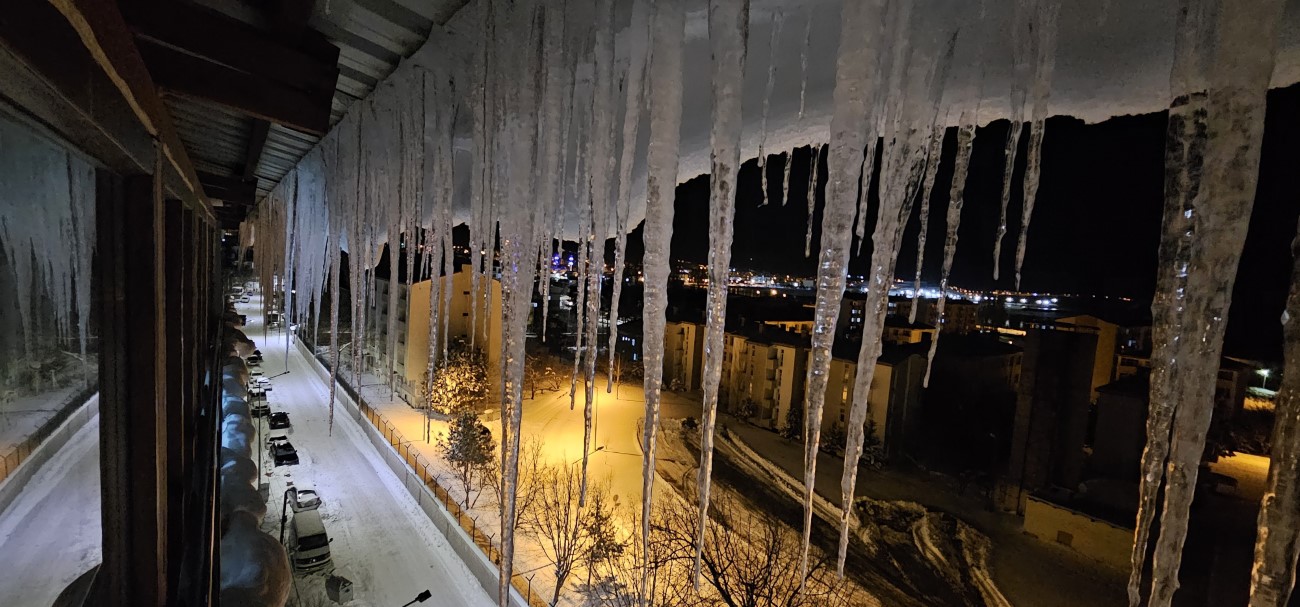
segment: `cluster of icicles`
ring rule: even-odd
[[[525,329],[535,288],[548,303],[550,258],[564,237],[578,234],[579,328],[570,402],[576,407],[581,376],[587,425],[583,454],[589,453],[606,236],[616,235],[612,311],[618,309],[636,161],[645,161],[644,343],[645,407],[641,534],[648,540],[662,374],[664,321],[682,116],[686,0],[636,0],[618,13],[615,0],[486,0],[470,5],[476,45],[442,45],[438,61],[409,61],[347,115],[275,189],[250,220],[258,237],[256,260],[264,285],[286,284],[288,321],[318,317],[324,287],[331,287],[330,348],[336,362],[349,345],[353,371],[361,369],[367,312],[376,305],[396,306],[397,288],[385,302],[370,301],[380,251],[389,244],[392,280],[398,280],[398,249],[404,246],[407,283],[452,274],[452,225],[467,224],[475,298],[472,325],[483,323],[494,307],[478,297],[480,283],[499,270],[502,296],[502,457],[504,490],[500,601],[506,605],[513,564],[516,473],[520,431]],[[1282,0],[1182,0],[1168,144],[1169,186],[1155,314],[1157,333],[1151,407],[1131,596],[1136,605],[1157,493],[1166,489],[1149,604],[1167,606],[1174,590],[1191,494],[1208,421],[1228,302],[1255,185],[1265,92],[1273,61],[1277,31],[1255,32],[1246,23],[1275,28]],[[918,197],[922,222],[928,222],[931,189],[949,187],[939,311],[953,259],[979,108],[940,116],[945,89],[982,86],[982,82],[948,82],[957,32],[914,27],[910,1],[864,0],[843,3],[821,229],[814,328],[806,398],[804,568],[812,523],[812,494],[831,351],[851,250],[866,241],[865,226],[873,223],[870,280],[844,467],[838,567],[843,574],[869,389],[904,226]],[[713,57],[709,271],[699,489],[700,509],[708,509],[732,231],[743,126],[741,93],[751,17],[748,0],[710,0],[707,35]],[[1023,218],[1014,262],[1017,285],[1037,188],[1055,51],[1057,0],[1019,0],[1012,32],[1014,68],[997,248],[1004,234],[1015,158],[1029,107]],[[1296,547],[1297,454],[1270,475],[1276,501],[1266,501],[1254,585],[1257,606],[1284,604],[1292,583]],[[430,371],[445,354],[450,295],[433,279],[429,323]],[[338,321],[341,249],[347,249],[353,341],[339,344]],[[950,185],[937,183],[940,151],[950,131],[958,144]],[[1279,408],[1279,426],[1300,433],[1294,411]],[[768,47],[774,48],[785,14],[761,15],[772,22]],[[1298,373],[1288,373],[1282,402],[1294,401]],[[873,177],[880,197],[872,223],[867,198]],[[767,201],[767,154],[760,139],[764,205]],[[790,155],[786,155],[781,190],[788,198]],[[638,128],[647,113],[649,132],[640,147]],[[386,348],[393,360],[395,332],[389,326]],[[774,66],[765,76],[769,96],[776,76]],[[1288,360],[1297,355],[1292,325]],[[462,129],[472,134],[468,144],[455,138]],[[1201,73],[1223,63],[1236,68]]]
[[[37,333],[43,318],[53,317],[55,334],[60,342],[75,336],[83,359],[86,355],[91,309],[91,268],[95,231],[95,167],[82,157],[36,134],[26,127],[0,116],[0,245],[16,283],[15,298],[23,329],[21,339],[25,356],[33,357],[37,341],[46,337]]]

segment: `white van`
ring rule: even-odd
[[[302,571],[314,570],[326,566],[331,562],[330,541],[318,511],[313,509],[295,512],[292,521],[292,532],[289,544],[295,569]]]

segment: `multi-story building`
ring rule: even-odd
[[[1096,334],[1085,331],[1064,331],[1035,329],[1028,331],[1025,341],[1021,378],[1013,425],[1010,458],[1006,472],[996,488],[995,502],[1002,509],[1024,514],[1029,493],[1051,487],[1075,488],[1083,477],[1090,398],[1097,339]]]
[[[501,287],[498,279],[478,280],[477,296],[472,296],[473,280],[468,266],[462,266],[452,276],[439,278],[439,300],[443,299],[444,290],[450,285],[451,295],[447,321],[447,335],[441,335],[442,325],[438,325],[439,341],[436,348],[441,349],[441,340],[465,341],[484,353],[490,377],[499,377],[502,340],[501,312]],[[433,281],[425,280],[409,285],[397,282],[396,360],[392,361],[394,379],[400,395],[409,402],[415,402],[421,395],[429,360],[430,299]],[[385,353],[388,340],[388,300],[391,281],[376,278],[376,295],[373,311],[375,334],[368,354],[375,362],[375,368],[387,371],[388,361]]]
[[[895,315],[887,315],[884,321],[882,339],[884,343],[897,345],[918,344],[932,340],[936,332],[936,328],[932,325],[920,322],[909,322],[906,317]]]
[[[700,385],[703,351],[704,326],[700,323],[684,320],[667,320],[665,327],[663,380],[666,389],[698,390]]]
[[[887,455],[891,457],[899,455],[906,446],[908,436],[913,435],[919,416],[919,410],[928,344],[908,344],[904,345],[884,344],[873,374],[867,397],[868,414],[867,421]],[[835,351],[830,364],[822,422],[822,433],[827,434],[847,429],[855,392],[858,347],[849,343]]]
[[[1216,381],[1215,399],[1216,413],[1232,417],[1243,409],[1251,375],[1256,370],[1254,366],[1229,357],[1222,357]],[[1151,361],[1149,353],[1131,353],[1118,355],[1116,359],[1115,375],[1117,379],[1150,374]]]
[[[725,334],[719,393],[720,403],[733,415],[747,415],[752,423],[772,429],[785,429],[792,408],[801,408],[805,402],[810,345],[808,336],[760,323],[744,328],[735,328]],[[890,454],[896,454],[902,449],[918,418],[927,343],[902,345],[885,344],[878,360],[868,396],[869,421],[874,422],[875,436]],[[703,324],[689,321],[669,321],[665,328],[664,382],[669,385],[675,379],[690,390],[698,389],[703,355]],[[830,364],[822,428],[827,433],[846,427],[853,401],[858,349],[853,343],[841,342]]]
[[[790,408],[803,398],[809,340],[800,334],[764,325],[757,325],[747,332],[728,332],[725,337],[724,356],[720,398],[734,415],[747,410],[754,423],[773,428],[783,427]]]
[[[945,299],[942,318],[940,318],[937,299],[917,299],[916,304],[917,310],[916,321],[938,327],[941,333],[963,334],[978,331],[978,305],[969,301],[958,299]],[[892,297],[889,303],[889,313],[905,318],[910,318],[913,305],[913,299]]]

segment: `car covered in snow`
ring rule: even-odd
[[[299,464],[299,457],[297,451],[285,436],[274,436],[267,440],[272,454],[275,466],[291,465],[295,465]]]
[[[269,404],[263,399],[256,400],[251,404],[250,411],[252,417],[256,418],[269,415],[270,411]]]
[[[303,486],[298,488],[292,495],[294,496],[290,503],[290,505],[295,512],[299,512],[318,509],[322,501],[316,490],[310,487]]]
[[[329,564],[331,560],[330,547],[331,540],[328,536],[319,512],[314,509],[294,513],[289,545],[295,570],[304,571],[316,570]]]
[[[285,429],[291,427],[291,422],[288,413],[282,411],[280,412],[275,412],[270,414],[269,419],[269,425],[271,429]]]

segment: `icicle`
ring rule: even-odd
[[[542,310],[542,341],[547,342],[553,239],[562,247],[564,180],[572,113],[570,104],[573,97],[574,76],[570,58],[568,18],[565,12],[567,8],[546,12],[545,56],[548,60],[545,87],[545,102],[539,128],[542,133],[543,151],[538,167],[542,201],[547,213],[538,223],[539,232],[546,235],[539,238],[539,254],[542,258],[538,278],[541,284]],[[554,228],[548,233],[548,222],[554,222]],[[561,238],[552,239],[552,234]]]
[[[650,135],[647,156],[647,183],[646,214],[643,232],[645,247],[643,262],[644,279],[643,352],[645,411],[642,441],[643,457],[642,475],[641,532],[642,546],[649,546],[654,484],[658,425],[663,375],[663,357],[667,301],[667,286],[670,269],[669,257],[673,223],[675,190],[677,181],[683,86],[680,77],[683,68],[684,16],[681,0],[658,0],[654,9],[651,41],[653,46],[648,69],[648,89],[656,93],[648,96],[650,119]],[[643,549],[639,565],[641,574],[639,593],[642,607],[646,606],[650,572],[649,553]]]
[[[859,461],[863,450],[870,387],[881,348],[883,325],[903,231],[923,175],[928,141],[936,136],[933,132],[947,70],[952,60],[955,34],[928,55],[926,47],[911,49],[906,67],[917,66],[907,71],[901,61],[894,65],[891,91],[901,91],[888,105],[895,131],[882,156],[879,211],[873,234],[870,282],[864,309],[863,333],[853,387],[853,402],[849,415],[846,442],[844,471],[841,482],[842,497],[838,567],[842,576],[846,557]],[[899,11],[894,27],[904,37],[911,30],[910,10]],[[910,49],[912,42],[904,38],[895,43]]]
[[[594,412],[596,363],[599,357],[598,331],[605,256],[605,243],[609,232],[608,217],[610,194],[610,176],[614,174],[616,157],[613,153],[613,100],[616,88],[614,73],[614,32],[613,23],[615,4],[614,0],[599,0],[594,54],[596,71],[593,99],[591,154],[593,162],[589,175],[589,182],[592,209],[588,280],[588,292],[586,296],[585,354],[584,445],[583,468],[579,505],[585,507],[588,483],[588,462],[594,438],[592,424]]]
[[[827,195],[823,211],[817,279],[817,289],[805,401],[804,520],[802,539],[801,578],[807,571],[807,560],[812,522],[813,492],[816,476],[816,464],[834,334],[844,293],[858,183],[862,164],[860,155],[866,142],[877,135],[867,132],[872,123],[869,116],[871,89],[878,85],[870,79],[871,66],[878,60],[883,0],[865,0],[843,3],[841,17],[841,44],[838,52],[828,158],[828,176]]]
[[[808,57],[811,38],[812,12],[812,4],[808,3],[805,18],[805,29],[802,47],[801,48],[801,80],[798,119],[803,120],[805,113],[805,103],[808,74]]]
[[[964,191],[971,155],[976,134],[976,120],[967,120],[963,117],[962,124],[957,131],[957,153],[954,163],[954,172],[950,189],[948,207],[946,217],[946,234],[940,280],[940,292],[936,307],[936,315],[942,325],[946,299],[948,280],[955,255],[958,238],[961,213],[964,202]],[[941,327],[931,341],[927,356],[926,371],[923,382],[923,387],[928,387],[931,368],[937,348],[937,344],[942,333]]]
[[[618,321],[624,271],[632,181],[632,172],[643,105],[643,92],[648,36],[648,2],[643,0],[634,3],[629,35],[630,61],[627,75],[625,115],[623,125],[619,172],[618,195],[615,201],[615,236],[614,267],[611,304],[609,318],[607,385],[607,393],[613,393],[616,345],[619,336]]]
[[[1152,306],[1154,324],[1150,406],[1147,421],[1147,439],[1141,462],[1142,479],[1129,590],[1130,604],[1140,604],[1140,583],[1157,497],[1163,488],[1160,528],[1152,559],[1150,607],[1168,607],[1178,586],[1177,576],[1206,435],[1210,422],[1228,308],[1255,195],[1268,85],[1274,66],[1283,0],[1186,0],[1180,6],[1170,89],[1176,97],[1170,108],[1166,144],[1164,228],[1160,248],[1156,291]]]
[[[770,34],[767,57],[768,65],[767,79],[764,93],[759,133],[758,164],[761,178],[762,200],[760,206],[766,206],[768,202],[767,154],[765,150],[768,117],[770,109],[770,100],[774,91],[776,68],[776,47],[780,34],[783,19],[781,10],[778,8],[773,14],[770,24]]]
[[[857,202],[857,217],[854,232],[856,243],[855,254],[860,254],[862,245],[865,238],[865,228],[869,211],[869,192],[876,165],[876,154],[878,146],[878,137],[873,136],[867,143],[867,150],[862,160],[860,189]]]
[[[782,205],[783,207],[789,202],[789,189],[791,172],[791,168],[793,160],[793,150],[783,153],[783,171],[782,194]]]
[[[909,315],[909,323],[916,323],[921,290],[922,273],[925,247],[928,229],[929,207],[929,198],[937,176],[945,130],[940,127],[933,130],[927,154],[925,173],[920,195],[920,226],[917,251],[915,281],[911,307]]]
[[[1288,603],[1295,583],[1297,555],[1300,544],[1300,319],[1300,267],[1300,232],[1292,242],[1293,276],[1287,307],[1282,316],[1286,365],[1276,399],[1276,418],[1272,435],[1271,464],[1268,472],[1266,492],[1261,502],[1251,581],[1250,607],[1285,607]]]
[[[1041,176],[1041,152],[1048,111],[1047,105],[1055,62],[1058,5],[1057,0],[1039,0],[1035,17],[1034,37],[1035,71],[1032,92],[1032,121],[1026,169],[1023,186],[1023,200],[1022,223],[1017,247],[1015,271],[1016,289],[1020,289],[1021,269],[1026,251],[1027,237]]]
[[[742,128],[742,90],[749,17],[749,0],[710,0],[708,26],[713,59],[712,76],[713,119],[711,133],[712,163],[710,175],[710,201],[707,314],[703,373],[704,395],[701,432],[701,461],[698,473],[699,497],[699,524],[695,545],[694,584],[698,590],[701,571],[703,544],[707,527],[711,484],[713,440],[716,422],[718,391],[721,378],[730,258],[733,235],[732,229],[735,207],[735,180],[739,169]]]
[[[999,278],[999,274],[1002,240],[1007,231],[1007,211],[1009,203],[1011,182],[1018,149],[1020,135],[1023,126],[1022,122],[1013,118],[1004,148],[1004,167],[1003,184],[1001,196],[1001,210],[998,228],[996,232],[993,256],[993,277],[995,281]]]
[[[808,209],[805,248],[805,257],[811,257],[811,250],[813,228],[818,184],[818,178],[820,157],[822,146],[814,146],[810,162],[809,177],[809,184],[807,190],[807,205]]]
[[[522,2],[513,6],[516,12],[514,24],[528,30],[510,38],[526,40],[524,53],[503,62],[516,80],[528,84],[512,87],[505,104],[511,115],[511,121],[503,123],[503,151],[507,154],[502,173],[507,199],[515,204],[500,204],[500,260],[503,324],[502,369],[503,381],[501,462],[503,502],[500,508],[502,535],[502,554],[499,563],[498,604],[502,607],[511,605],[511,584],[514,562],[519,449],[522,417],[523,386],[527,321],[532,302],[534,260],[529,258],[536,250],[531,238],[534,231],[534,205],[518,204],[536,194],[538,176],[535,167],[538,155],[536,138],[538,101],[537,96],[543,81],[543,37],[537,23],[542,17],[539,4]]]

